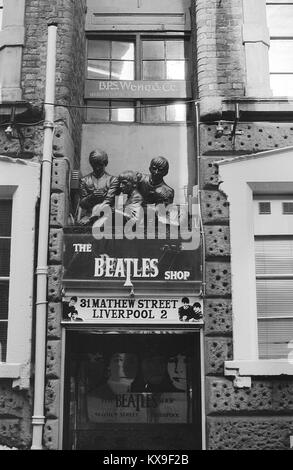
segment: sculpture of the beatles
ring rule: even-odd
[[[145,175],[131,170],[123,172],[116,177],[111,175],[106,172],[106,168],[108,164],[108,154],[103,150],[97,149],[91,152],[89,156],[89,161],[93,171],[89,174],[81,179],[80,184],[80,191],[79,214],[77,224],[85,226],[91,226],[97,218],[95,214],[101,205],[107,205],[114,209],[115,203],[115,197],[124,194],[126,199],[123,206],[123,217],[125,221],[132,219],[136,220],[142,208],[151,205],[154,207],[161,204],[167,206],[173,203],[174,197],[174,190],[164,182],[164,177],[169,173],[169,163],[167,159],[161,156],[152,159],[149,166],[150,175]]]

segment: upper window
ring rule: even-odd
[[[104,82],[109,81],[144,81],[148,82],[183,81],[188,79],[189,61],[189,42],[183,37],[173,37],[163,38],[159,36],[149,36],[138,34],[134,37],[104,37],[100,39],[96,36],[88,38],[87,67],[87,80],[99,81],[101,89],[106,89],[114,91],[118,89],[117,83],[112,85]],[[190,117],[190,112],[184,100],[170,99],[163,100],[129,99],[122,97],[118,99],[93,99],[88,100],[87,122],[173,122],[187,121]],[[122,83],[123,90],[129,90],[129,84]],[[156,84],[156,88],[163,85]]]
[[[167,39],[143,38],[139,36],[136,41],[123,39],[119,40],[89,38],[88,43],[88,52],[87,75],[87,79],[106,80],[187,80],[188,51],[188,42],[182,38]]]
[[[271,82],[271,86],[274,96],[293,96],[293,30],[292,26],[293,22],[293,1],[287,0],[267,0],[267,13],[268,25],[270,33],[270,48],[269,55]]]
[[[7,338],[8,312],[9,287],[10,273],[10,259],[11,235],[12,200],[1,199],[0,202],[0,362],[6,362]]]

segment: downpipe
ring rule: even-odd
[[[45,380],[46,352],[47,297],[49,224],[52,162],[54,127],[55,78],[56,74],[56,54],[57,32],[57,24],[48,24],[47,62],[46,75],[45,110],[44,135],[40,205],[39,226],[37,265],[36,274],[36,323],[35,346],[35,369],[34,392],[34,402],[32,422],[33,429],[31,450],[43,450],[43,431],[45,423],[44,408]]]

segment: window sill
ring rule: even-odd
[[[17,46],[22,46],[24,45],[25,35],[25,28],[21,26],[9,26],[0,31],[0,49],[4,47]]]
[[[293,117],[293,97],[286,96],[284,97],[272,97],[268,98],[246,97],[242,97],[230,99],[224,99],[222,103],[222,114],[231,116],[235,114],[235,105],[238,104],[240,113],[243,120],[251,118],[254,119],[261,119],[269,121],[273,119],[282,121],[289,116]]]
[[[259,360],[251,361],[239,360],[229,361],[225,362],[225,375],[228,376],[240,377],[261,376],[268,376],[289,375],[293,376],[293,361],[290,363],[288,359],[274,359],[270,360]]]
[[[25,390],[29,389],[30,383],[29,371],[27,367],[23,364],[5,363],[0,363],[0,379],[13,379],[13,388],[17,388],[21,390]]]

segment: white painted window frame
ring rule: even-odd
[[[3,8],[2,27],[0,30],[0,102],[15,101],[21,101],[22,97],[21,80],[22,52],[25,40],[25,0],[3,0]]]
[[[239,386],[249,386],[250,381],[245,378],[261,375],[267,376],[282,375],[293,375],[293,352],[288,347],[288,359],[276,360],[259,360],[258,355],[257,312],[255,269],[254,236],[254,194],[293,193],[293,146],[284,149],[262,152],[248,156],[243,156],[219,162],[220,188],[228,197],[230,208],[231,258],[232,289],[233,325],[233,344],[234,360],[225,362],[225,375],[235,376]]]
[[[0,362],[0,378],[9,378],[14,380],[14,386],[23,389],[29,388],[29,384],[31,372],[32,326],[33,314],[33,296],[35,241],[36,207],[40,189],[40,164],[11,159],[7,157],[0,156],[0,197],[8,197],[12,199],[12,220],[9,295],[8,320],[7,353],[5,363]]]

